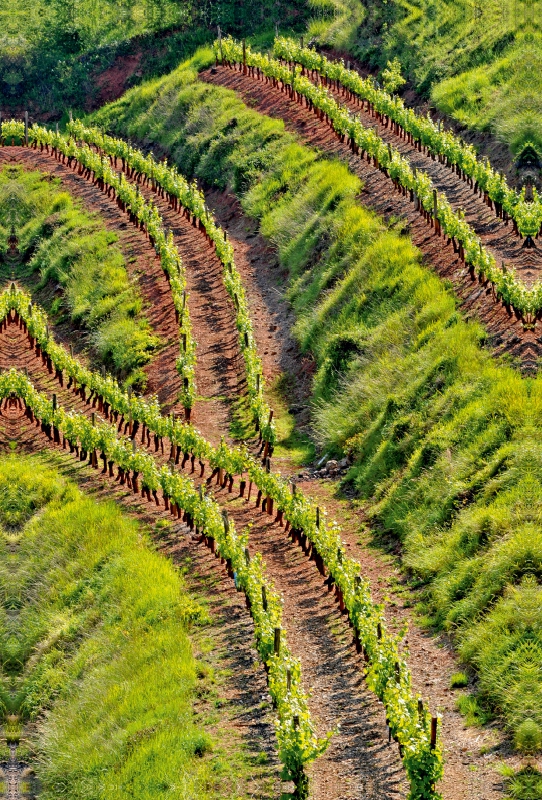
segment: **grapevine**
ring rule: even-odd
[[[87,177],[91,176],[101,189],[116,197],[118,203],[146,233],[156,253],[171,288],[176,314],[180,327],[181,349],[176,366],[183,380],[181,400],[188,418],[196,396],[195,376],[196,346],[192,331],[187,299],[185,270],[171,231],[166,233],[159,213],[154,203],[145,201],[138,188],[133,186],[124,176],[115,172],[106,158],[97,154],[87,146],[79,147],[74,140],[49,131],[35,124],[31,130],[31,140],[35,147],[39,146],[66,160],[69,167],[78,162],[80,173],[87,172]],[[7,138],[24,140],[24,123],[12,120],[1,124],[2,142]]]
[[[220,509],[217,503],[202,490],[198,491],[190,479],[165,467],[159,467],[151,455],[137,449],[129,437],[119,436],[114,426],[103,421],[97,423],[74,411],[67,412],[36,389],[25,375],[14,369],[0,376],[0,400],[24,400],[26,417],[40,425],[42,430],[50,439],[77,454],[82,460],[88,458],[91,466],[98,468],[98,454],[103,463],[102,474],[113,475],[113,465],[117,465],[121,482],[139,493],[139,479],[142,485],[142,493],[149,501],[151,491],[156,504],[160,503],[157,492],[161,491],[165,506],[178,518],[183,514],[183,519],[197,536],[203,536],[213,551],[224,559],[237,588],[245,593],[253,619],[258,650],[268,672],[269,690],[277,710],[276,731],[280,759],[284,764],[287,779],[291,779],[304,791],[307,784],[304,768],[326,750],[331,734],[321,738],[316,737],[308,706],[308,700],[302,686],[300,661],[291,654],[282,626],[282,600],[267,577],[261,554],[247,555],[248,532],[237,533],[234,524]],[[279,648],[276,644],[276,630],[281,631]]]
[[[411,800],[441,797],[434,788],[443,773],[440,741],[432,748],[430,729],[431,718],[427,710],[419,708],[420,698],[413,693],[408,665],[399,650],[400,638],[392,636],[385,628],[383,606],[372,603],[369,582],[362,578],[360,563],[348,557],[338,526],[300,492],[296,491],[279,475],[266,470],[243,448],[229,448],[223,440],[216,449],[190,424],[162,415],[156,398],[145,399],[124,392],[115,380],[87,369],[55,342],[48,329],[46,315],[38,306],[29,304],[30,297],[12,284],[11,289],[0,295],[0,313],[4,321],[12,308],[17,312],[16,320],[26,328],[32,344],[49,357],[61,383],[65,374],[87,400],[98,404],[98,410],[113,418],[134,436],[141,424],[143,442],[146,428],[154,433],[155,451],[166,436],[171,444],[170,458],[179,461],[183,452],[182,467],[189,460],[199,459],[203,471],[204,461],[208,462],[216,475],[221,470],[226,473],[225,483],[236,475],[241,477],[240,492],[244,493],[244,472],[256,486],[268,511],[275,503],[279,525],[286,519],[286,531],[311,554],[323,576],[327,573],[341,606],[347,610],[354,629],[358,648],[364,652],[368,667],[367,683],[385,705],[391,733],[398,740],[411,788]],[[155,490],[160,487],[153,471],[144,484]],[[122,450],[122,465],[126,464],[127,453]]]
[[[445,194],[439,193],[434,188],[430,177],[423,171],[413,171],[408,160],[397,149],[387,145],[375,131],[364,126],[358,117],[336,102],[325,87],[314,84],[301,73],[301,67],[295,66],[291,69],[277,60],[253,51],[229,38],[221,40],[222,53],[225,61],[231,64],[245,64],[278,86],[287,89],[293,99],[305,99],[307,106],[329,122],[342,140],[350,142],[351,149],[362,157],[371,158],[375,166],[391,178],[417,205],[424,215],[458,247],[461,258],[479,278],[492,284],[497,298],[523,315],[535,314],[542,310],[542,283],[537,282],[530,289],[519,279],[511,269],[500,269],[462,214],[453,210]],[[220,49],[219,44],[215,43],[216,54],[218,59]]]
[[[227,240],[226,232],[218,225],[206,205],[204,195],[195,183],[190,184],[174,167],[169,167],[166,162],[157,162],[152,155],[146,155],[121,139],[106,135],[94,128],[89,128],[77,120],[69,123],[68,130],[76,139],[94,145],[107,155],[116,167],[120,158],[123,170],[130,169],[130,179],[140,180],[145,178],[156,192],[160,188],[176,211],[181,207],[195,218],[213,246],[223,268],[222,275],[225,288],[234,305],[240,346],[244,359],[250,411],[263,440],[271,444],[275,443],[275,430],[270,409],[264,399],[264,382],[261,360],[258,354],[246,294],[241,277],[235,265],[233,245]]]
[[[542,230],[542,199],[534,188],[532,202],[526,202],[524,187],[520,193],[509,187],[505,177],[492,168],[488,160],[480,160],[473,146],[467,144],[454,134],[433,121],[429,115],[422,116],[406,106],[400,98],[376,86],[371,78],[363,78],[354,70],[347,68],[342,61],[333,61],[318,53],[314,49],[303,47],[290,38],[279,37],[275,39],[273,51],[275,56],[300,65],[305,69],[316,72],[326,80],[343,86],[354,95],[364,101],[383,118],[390,120],[411,136],[412,142],[426,148],[431,153],[439,157],[449,166],[466,175],[471,180],[473,189],[482,193],[487,204],[491,200],[495,205],[496,215],[506,220],[509,215],[515,223],[516,231],[523,236],[535,237]]]

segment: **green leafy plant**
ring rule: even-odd
[[[382,71],[381,75],[385,91],[392,95],[407,82],[402,75],[402,68],[400,60],[396,57],[391,61],[387,61],[387,67]]]
[[[181,398],[188,416],[196,397],[195,376],[196,344],[192,334],[191,322],[186,302],[187,298],[184,268],[171,231],[167,234],[155,204],[146,202],[137,186],[133,186],[123,175],[119,176],[110,163],[109,159],[97,153],[88,146],[79,147],[74,140],[33,125],[31,139],[33,146],[43,149],[62,160],[70,166],[79,165],[79,171],[93,177],[94,182],[104,191],[112,192],[121,206],[145,231],[158,256],[171,288],[174,303],[180,326],[181,350],[177,362],[177,368],[183,379]],[[21,142],[25,141],[24,123],[13,121],[2,123],[2,137],[17,139]]]
[[[164,435],[168,435],[172,444],[171,457],[183,449],[183,466],[190,457],[207,458],[214,468],[213,475],[226,468],[226,480],[246,471],[259,488],[261,497],[272,498],[277,505],[277,518],[281,523],[284,515],[294,538],[309,543],[321,572],[328,571],[340,603],[347,609],[358,639],[369,661],[368,684],[385,704],[391,732],[400,744],[406,769],[410,779],[412,800],[439,796],[433,792],[442,770],[440,743],[432,747],[430,729],[431,718],[427,711],[419,712],[418,699],[412,690],[410,673],[405,660],[399,653],[399,638],[386,632],[382,606],[373,605],[368,582],[361,579],[359,563],[347,556],[337,523],[328,523],[326,516],[299,492],[292,493],[287,482],[260,466],[244,450],[230,450],[223,441],[215,451],[192,427],[161,416],[156,400],[149,402],[123,394],[110,379],[86,371],[46,338],[45,343],[46,352],[55,352],[55,365],[64,364],[62,368],[84,380],[82,396],[88,386],[99,402],[99,409],[104,411],[104,403],[122,409],[121,429],[126,418],[141,421],[155,432],[155,449]],[[151,456],[138,452],[137,457],[122,449],[113,450],[109,440],[96,440],[96,430],[84,417],[74,430],[65,426],[63,432],[69,429],[72,436],[79,436],[80,445],[87,452],[101,449],[104,466],[110,452],[123,471],[134,470],[141,479],[148,498],[160,489],[171,498],[170,474],[163,469],[159,473]],[[0,297],[0,312],[14,306],[23,318],[26,298],[13,288]],[[44,324],[43,315],[41,321],[42,338]],[[40,319],[36,311],[36,322]]]
[[[278,719],[276,729],[280,756],[288,778],[299,782],[299,797],[305,796],[307,787],[303,767],[318,757],[327,747],[330,735],[319,740],[313,729],[306,696],[302,689],[300,664],[290,653],[283,630],[278,651],[276,644],[276,631],[281,629],[282,601],[266,577],[264,564],[259,554],[247,558],[248,531],[238,534],[233,523],[224,515],[216,502],[202,490],[198,491],[190,479],[165,467],[159,468],[152,456],[134,447],[132,439],[118,435],[116,427],[106,422],[95,424],[84,415],[58,407],[44,395],[37,391],[26,376],[13,370],[0,375],[0,398],[19,397],[24,401],[27,415],[31,422],[37,421],[46,435],[55,442],[67,446],[82,459],[88,458],[91,466],[98,467],[98,452],[104,465],[102,472],[111,474],[116,463],[120,481],[138,492],[141,483],[143,494],[159,503],[157,491],[161,491],[166,507],[177,517],[182,516],[192,529],[206,537],[208,542],[225,560],[238,590],[245,591],[254,622],[257,647],[268,670],[269,689],[277,709]],[[266,608],[264,604],[262,587],[266,589]]]
[[[464,178],[468,177],[474,190],[483,194],[488,205],[494,203],[496,215],[506,220],[508,215],[512,218],[517,232],[524,236],[536,237],[542,227],[542,200],[535,188],[532,202],[525,202],[525,187],[520,192],[508,186],[505,176],[493,169],[488,161],[479,159],[475,149],[442,125],[433,121],[429,115],[422,116],[406,106],[400,98],[391,96],[396,89],[386,85],[384,89],[377,87],[371,77],[363,78],[354,70],[346,68],[344,61],[331,60],[310,48],[302,47],[295,40],[284,37],[276,37],[274,45],[275,55],[320,75],[332,83],[341,84],[349,90],[352,95],[364,101],[378,114],[381,120],[390,119],[418,145],[435,155]],[[400,69],[400,63],[395,58],[383,73],[392,77],[398,73],[393,68],[394,63]]]
[[[118,167],[120,159],[122,169],[134,180],[144,180],[166,197],[176,210],[184,209],[185,214],[193,216],[212,245],[223,267],[223,282],[234,307],[239,338],[239,346],[244,358],[250,411],[262,439],[273,445],[276,437],[271,411],[264,398],[265,383],[260,358],[258,354],[246,294],[240,274],[235,265],[233,247],[227,238],[226,232],[219,226],[207,207],[204,195],[195,183],[190,184],[175,168],[168,166],[166,161],[157,162],[152,155],[148,155],[119,138],[109,136],[76,120],[68,124],[68,130],[76,139],[90,144],[104,152]]]
[[[457,688],[463,688],[467,686],[469,682],[469,678],[465,672],[456,672],[451,676],[450,681],[450,688],[454,689]]]

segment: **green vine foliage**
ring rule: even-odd
[[[29,143],[51,152],[67,161],[70,166],[79,163],[81,172],[87,169],[97,184],[104,190],[113,191],[119,203],[146,232],[150,241],[154,247],[172,291],[173,300],[180,324],[181,351],[177,360],[177,369],[183,379],[181,401],[187,410],[192,408],[196,395],[195,377],[196,343],[193,336],[187,302],[185,271],[171,231],[166,232],[158,210],[152,201],[146,202],[138,187],[131,184],[123,174],[118,174],[112,167],[108,159],[97,153],[87,146],[79,147],[74,140],[34,125],[29,133]],[[2,142],[12,140],[25,141],[24,123],[13,120],[2,123]]]
[[[223,268],[222,276],[225,287],[234,306],[239,339],[239,346],[244,358],[247,389],[251,414],[264,441],[274,444],[276,437],[271,411],[264,398],[264,380],[261,361],[257,349],[244,285],[235,264],[233,247],[227,239],[227,234],[216,222],[206,205],[204,195],[195,182],[190,183],[173,167],[169,167],[166,161],[157,162],[152,155],[146,155],[121,139],[105,135],[96,128],[89,128],[77,120],[68,124],[68,131],[75,139],[96,147],[107,156],[116,168],[120,159],[123,169],[130,168],[132,177],[137,180],[146,179],[154,189],[158,187],[164,192],[169,201],[179,205],[194,216],[212,244]]]
[[[347,68],[343,61],[330,60],[312,48],[303,47],[290,37],[276,37],[274,44],[274,56],[300,65],[332,81],[338,82],[359,98],[368,101],[377,112],[388,117],[434,154],[445,158],[448,165],[458,168],[474,182],[476,188],[481,190],[514,220],[521,235],[535,237],[542,229],[542,199],[534,189],[532,202],[525,202],[525,189],[519,192],[509,186],[504,175],[493,169],[488,160],[480,161],[474,147],[464,142],[452,132],[432,120],[430,116],[423,116],[406,107],[402,99],[392,94],[400,84],[393,80],[394,88],[380,89],[371,78],[363,78],[354,70]],[[385,73],[389,72],[392,79],[400,72],[400,63],[395,59],[382,74],[386,83]],[[396,62],[395,70],[389,68]]]
[[[284,765],[285,778],[298,782],[298,796],[302,797],[307,785],[304,767],[326,750],[331,734],[321,739],[316,736],[308,707],[307,695],[303,692],[300,662],[291,655],[282,626],[282,600],[266,576],[264,563],[259,552],[251,558],[247,556],[248,530],[237,533],[233,522],[225,516],[215,501],[201,489],[197,490],[192,480],[164,466],[159,468],[153,456],[134,447],[134,441],[125,436],[119,436],[115,426],[104,421],[94,422],[84,415],[73,411],[67,412],[37,390],[25,375],[13,369],[0,375],[0,396],[1,400],[19,398],[24,401],[27,415],[31,421],[37,420],[46,434],[59,444],[61,439],[96,466],[98,451],[105,467],[116,464],[124,474],[131,474],[135,492],[140,477],[144,489],[154,492],[160,490],[167,502],[184,512],[184,519],[197,534],[204,535],[219,555],[225,559],[237,589],[246,593],[254,622],[256,641],[259,653],[268,671],[269,689],[277,711],[276,731],[280,758]],[[279,652],[275,650],[275,629],[281,629]],[[267,609],[263,606],[262,587],[266,588]]]
[[[96,129],[87,127],[77,120],[69,124],[70,138],[34,124],[28,133],[29,143],[65,157],[71,165],[74,160],[93,173],[95,181],[114,191],[125,207],[144,227],[154,245],[170,284],[176,310],[181,322],[180,335],[186,343],[186,348],[179,357],[177,367],[184,379],[183,404],[188,408],[192,407],[196,395],[194,375],[196,356],[196,345],[192,335],[188,310],[184,269],[171,233],[165,234],[159,213],[154,203],[146,203],[137,186],[133,186],[123,173],[119,176],[115,170],[120,158],[123,170],[128,168],[132,177],[148,180],[154,190],[161,189],[168,198],[183,208],[197,220],[201,229],[212,243],[222,264],[224,285],[235,307],[240,349],[244,357],[247,388],[251,413],[264,441],[274,445],[276,434],[271,411],[264,398],[264,382],[261,360],[258,354],[246,294],[241,277],[235,265],[233,246],[206,206],[204,195],[195,183],[190,184],[174,167],[169,167],[166,162],[157,162],[152,155],[147,156],[121,139],[107,136]],[[13,120],[2,123],[2,141],[16,140],[22,144],[25,140],[24,122]]]
[[[337,522],[328,520],[326,511],[319,509],[300,492],[293,492],[291,486],[279,474],[268,472],[243,448],[231,448],[223,441],[216,449],[191,425],[161,414],[157,398],[145,399],[123,391],[115,380],[85,368],[54,341],[48,330],[46,314],[36,305],[30,305],[30,296],[13,286],[0,296],[0,320],[13,308],[26,326],[29,335],[51,359],[60,378],[68,377],[97,397],[102,409],[104,403],[122,415],[121,421],[130,419],[146,427],[155,434],[155,448],[160,438],[167,437],[172,445],[171,455],[177,446],[185,454],[183,464],[190,456],[208,462],[214,470],[223,469],[227,475],[251,479],[265,497],[273,499],[277,509],[277,520],[285,519],[292,530],[304,535],[321,561],[321,571],[328,574],[349,615],[358,641],[368,660],[367,684],[385,705],[391,731],[398,741],[411,788],[410,800],[423,800],[440,798],[436,786],[442,774],[442,757],[440,739],[434,749],[431,745],[431,717],[427,710],[418,708],[420,697],[413,692],[408,664],[399,651],[400,636],[393,636],[386,630],[383,606],[372,603],[369,581],[362,579],[360,563],[348,557]],[[115,461],[124,469],[136,469],[133,459],[137,458],[137,470],[145,487],[152,491],[172,492],[168,482],[172,479],[167,470],[158,471],[153,459],[145,453],[132,454],[128,446],[116,451]],[[294,737],[301,754],[305,751],[301,732]],[[88,420],[84,423],[86,435],[97,436]],[[268,635],[265,655],[270,656],[271,640]],[[80,442],[88,451],[93,440]],[[292,749],[289,745],[283,760],[292,756]],[[106,452],[101,442],[92,448]],[[280,734],[287,738],[293,734],[287,729]],[[115,430],[109,425],[99,429],[105,431]]]
[[[435,198],[436,202],[436,217],[444,234],[459,245],[462,250],[465,263],[477,273],[480,278],[493,284],[496,297],[514,308],[523,315],[537,314],[542,309],[542,282],[537,282],[530,289],[517,277],[512,269],[502,269],[498,267],[493,256],[484,248],[478,236],[464,218],[464,214],[453,210],[445,194],[437,192],[428,174],[420,170],[414,172],[408,159],[401,155],[398,150],[385,143],[375,131],[364,126],[358,117],[336,101],[324,86],[315,84],[301,73],[303,67],[288,64],[254,51],[247,45],[245,51],[245,61],[248,66],[258,70],[268,79],[287,88],[293,97],[304,98],[310,107],[329,120],[335,131],[344,141],[349,140],[351,148],[361,155],[371,156],[374,164],[415,198],[428,216],[435,216]],[[231,64],[243,64],[243,46],[230,38],[215,42],[215,52],[217,59],[222,55],[225,61]]]

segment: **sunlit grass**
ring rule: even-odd
[[[431,100],[437,108],[473,130],[493,132],[518,154],[529,140],[542,152],[540,129],[542,106],[540,99],[540,46],[539,3],[501,2],[489,0],[483,3],[455,2],[448,0],[393,0],[389,3],[368,5],[366,16],[351,49],[359,57],[382,70],[389,59],[397,56],[402,63],[403,71],[422,98]]]
[[[353,456],[347,488],[354,489],[383,541],[401,545],[404,564],[425,591],[422,600],[427,623],[453,632],[463,658],[477,670],[481,701],[464,700],[467,714],[483,722],[493,713],[501,716],[519,748],[537,740],[532,726],[520,737],[521,714],[539,726],[542,698],[533,681],[533,664],[540,664],[542,612],[535,604],[519,630],[504,622],[512,599],[526,608],[534,589],[528,581],[542,575],[539,523],[542,516],[541,380],[525,379],[509,362],[492,358],[482,326],[463,320],[450,287],[425,267],[408,237],[386,228],[381,219],[359,205],[360,181],[342,164],[323,158],[295,140],[280,121],[263,117],[243,105],[234,93],[196,81],[196,69],[212,62],[212,54],[204,50],[170,76],[137,89],[95,115],[94,120],[110,129],[165,149],[182,170],[220,189],[233,188],[246,212],[260,221],[261,232],[276,247],[282,268],[288,275],[287,297],[296,312],[295,331],[302,351],[314,359],[312,436],[322,453]],[[276,452],[304,458],[305,443],[296,442],[285,402],[277,395],[279,445]]]
[[[148,362],[158,343],[145,316],[142,299],[138,288],[128,274],[124,256],[117,243],[117,236],[108,230],[101,220],[85,211],[58,183],[37,172],[26,172],[20,168],[6,167],[0,172],[0,227],[5,243],[13,224],[19,241],[20,260],[15,277],[30,285],[33,290],[46,289],[49,296],[53,290],[56,295],[50,303],[49,312],[59,321],[67,318],[86,333],[95,362],[104,364],[123,379],[144,385],[145,377],[142,367]],[[11,266],[4,257],[1,269],[4,280],[11,278]]]

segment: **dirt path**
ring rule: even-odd
[[[237,498],[235,494],[215,487],[215,495],[222,506],[226,508],[239,531],[251,523],[250,549],[260,549],[261,544],[268,543],[264,553],[270,578],[284,597],[284,621],[289,643],[294,655],[300,658],[306,687],[315,690],[309,704],[321,736],[339,724],[340,729],[327,753],[320,758],[314,769],[312,797],[316,800],[354,800],[362,791],[375,800],[406,797],[404,774],[396,746],[387,744],[385,714],[382,706],[362,682],[362,660],[355,652],[349,627],[339,612],[336,604],[324,589],[322,578],[298,547],[292,544],[272,518],[258,511],[253,504]],[[11,324],[0,336],[0,367],[9,364],[28,371],[29,376],[38,390],[56,393],[60,404],[87,414],[92,413],[93,408],[58,383],[44,368],[29,346],[23,333],[16,324]],[[170,448],[165,446],[165,454],[157,457],[160,462],[166,463]]]
[[[216,708],[220,709],[220,718],[214,723],[223,746],[245,747],[254,759],[253,776],[249,784],[239,788],[241,794],[279,799],[285,786],[280,779],[274,727],[274,714],[269,699],[265,672],[254,645],[254,627],[242,595],[237,592],[226,571],[204,545],[196,543],[183,523],[174,520],[163,509],[158,509],[91,469],[86,462],[79,462],[67,452],[51,446],[44,434],[24,416],[19,408],[2,409],[0,416],[0,449],[10,452],[9,442],[18,441],[19,452],[30,453],[40,452],[49,453],[50,465],[77,482],[82,490],[100,500],[114,500],[123,510],[144,525],[161,553],[172,560],[182,572],[187,589],[209,609],[211,622],[202,628],[191,632],[196,657],[214,670],[216,681],[212,689],[205,689],[195,704],[195,712],[203,724],[217,715]]]
[[[157,196],[149,187],[140,186],[141,193],[156,204],[167,228],[172,230],[185,267],[192,325],[197,341],[197,356],[196,377],[199,400],[194,409],[196,424],[200,425],[200,419],[211,434],[205,436],[215,443],[219,442],[221,434],[227,437],[231,413],[231,404],[246,391],[245,368],[238,341],[234,307],[225,288],[222,277],[222,265],[214,250],[199,231],[182,215],[172,209],[166,200]]]
[[[483,241],[485,246],[494,253],[495,257],[512,264],[521,278],[530,286],[542,271],[542,259],[536,250],[523,248],[519,234],[514,234],[512,222],[506,224],[496,216],[476,193],[450,168],[432,159],[429,153],[421,152],[389,127],[380,122],[356,100],[350,100],[341,89],[329,89],[332,96],[341,104],[345,106],[359,117],[363,125],[375,129],[384,142],[394,147],[409,160],[413,167],[426,172],[431,178],[437,191],[445,193],[454,211],[464,210],[467,221]]]
[[[310,394],[314,363],[310,355],[302,354],[291,332],[295,322],[295,313],[285,297],[288,278],[287,272],[281,268],[275,251],[258,232],[258,223],[244,215],[238,200],[231,191],[220,192],[216,190],[208,190],[206,194],[207,201],[218,222],[227,232],[235,253],[235,262],[244,284],[259,353],[262,360],[264,374],[268,385],[281,375],[286,376],[288,384],[288,397],[291,405],[306,404]]]
[[[406,230],[430,266],[442,277],[451,281],[461,301],[464,313],[479,318],[485,326],[496,354],[507,352],[520,359],[524,369],[531,371],[536,368],[536,360],[542,353],[540,322],[534,331],[524,331],[521,321],[507,312],[503,305],[493,301],[491,288],[472,279],[453,251],[452,245],[446,246],[444,239],[438,237],[414,209],[414,205],[395,190],[392,182],[373,166],[352,153],[346,144],[342,144],[330,127],[316,118],[314,114],[271,86],[230,69],[220,67],[201,72],[202,80],[234,90],[252,107],[256,107],[259,112],[283,119],[288,129],[297,133],[306,143],[330,156],[338,157],[349,165],[350,169],[362,179],[364,184],[360,200],[386,219],[391,217],[403,219],[407,226]],[[536,273],[535,251],[522,250],[519,240],[497,220],[487,220],[488,230],[482,235],[497,259],[512,263],[512,256],[521,251],[512,265],[521,268],[523,274]],[[468,201],[477,202],[465,185],[461,182],[457,191],[458,203],[464,191],[468,193]]]
[[[284,624],[295,653],[301,658],[305,686],[312,694],[310,705],[312,714],[321,733],[339,727],[326,754],[317,761],[311,770],[312,788],[311,796],[323,800],[333,797],[355,800],[361,797],[370,799],[407,797],[407,784],[396,746],[388,744],[383,709],[363,684],[364,664],[352,645],[352,634],[345,617],[341,617],[336,604],[313,565],[296,545],[262,514],[251,530],[249,549],[263,554],[268,573],[284,599]],[[217,498],[229,508],[238,525],[253,520],[253,510],[249,504],[242,505],[217,493]]]
[[[16,755],[17,747],[15,744],[10,744],[10,758],[5,769],[6,791],[6,795],[7,800],[21,800],[22,796],[20,790],[21,777],[22,769]]]

